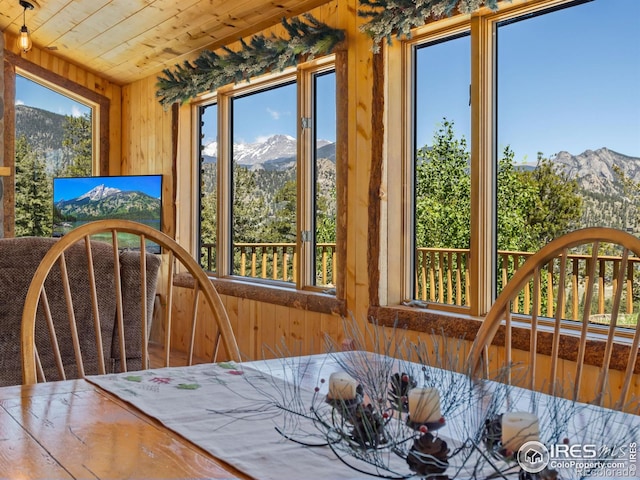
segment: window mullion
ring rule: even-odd
[[[232,218],[231,214],[232,198],[232,162],[231,158],[232,152],[230,95],[220,95],[218,103],[218,150],[217,197],[217,271],[220,276],[226,276],[231,274],[232,249],[231,234]]]
[[[493,303],[495,286],[493,270],[495,251],[495,193],[495,157],[494,153],[495,147],[495,106],[494,97],[495,85],[492,25],[485,17],[474,17],[471,21],[471,183],[471,226],[470,252],[471,315],[484,315]]]
[[[296,239],[299,258],[297,260],[297,275],[295,280],[297,288],[313,285],[313,275],[315,234],[314,215],[314,175],[313,140],[314,136],[313,115],[313,76],[311,72],[301,69],[298,73],[298,131],[297,154],[297,233]],[[309,126],[302,125],[310,121]]]

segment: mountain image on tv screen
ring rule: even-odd
[[[140,175],[138,176],[89,177],[59,177],[53,179],[53,236],[61,236],[73,229],[87,222],[104,219],[114,219],[131,220],[146,224],[160,230],[161,226],[161,203],[162,179],[161,175]]]

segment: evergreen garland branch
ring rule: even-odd
[[[360,30],[372,38],[374,44],[372,48],[375,53],[379,52],[381,42],[385,39],[390,46],[393,36],[399,38],[411,38],[411,29],[425,24],[428,18],[439,18],[451,15],[455,8],[462,13],[470,13],[485,5],[493,10],[497,10],[497,0],[359,0],[361,8],[357,11],[359,16],[371,19],[361,26]]]
[[[296,64],[304,57],[309,59],[330,53],[344,38],[344,32],[330,27],[318,21],[310,14],[304,14],[304,21],[296,17],[288,21],[283,18],[282,23],[290,38],[286,39],[273,35],[266,37],[260,34],[252,37],[248,43],[242,39],[240,48],[237,52],[223,46],[224,54],[219,54],[205,49],[193,63],[186,61],[182,64],[175,65],[174,69],[163,69],[163,76],[158,78],[156,95],[163,106],[167,107],[174,103],[183,103],[196,96],[205,92],[212,91],[225,84],[236,83],[272,71],[277,71]]]

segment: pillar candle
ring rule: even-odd
[[[329,398],[339,400],[350,400],[355,399],[356,395],[357,381],[345,372],[335,372],[330,375],[329,382]]]
[[[439,391],[435,388],[412,388],[408,394],[409,414],[412,422],[420,423],[435,422],[439,421],[441,417]]]
[[[503,414],[502,419],[502,444],[504,448],[513,452],[517,452],[522,445],[529,441],[539,441],[539,429],[538,418],[534,414],[527,412],[508,412]]]

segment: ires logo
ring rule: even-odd
[[[549,451],[550,457],[554,459],[588,459],[605,458],[612,459],[625,457],[627,453],[627,445],[615,446],[598,446],[594,444],[576,444],[572,445],[562,444],[555,444],[550,446]]]

